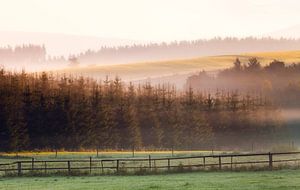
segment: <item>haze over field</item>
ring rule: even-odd
[[[58,70],[100,78],[106,75],[118,75],[126,80],[143,80],[149,78],[169,78],[168,82],[174,79],[173,75],[187,76],[190,72],[196,72],[203,69],[216,70],[228,67],[237,55],[254,52],[290,51],[300,49],[299,30],[300,17],[298,9],[299,1],[293,0],[288,0],[284,2],[277,0],[246,0],[242,2],[235,0],[224,1],[218,0],[207,1],[201,0],[174,1],[168,0],[164,1],[132,0],[125,1],[115,0],[62,1],[54,0],[34,0],[22,1],[12,0],[2,2],[0,10],[0,65],[11,70],[19,70],[23,69],[27,71]],[[289,63],[298,61],[298,59],[288,60],[286,56],[283,60]],[[274,58],[281,59],[277,55],[267,60]],[[281,39],[281,37],[297,39]]]
[[[242,170],[257,171],[263,169],[275,170],[285,168],[299,168],[300,152],[300,139],[300,0],[116,0],[0,0],[0,176],[27,175],[81,175],[116,174],[120,175],[133,174],[141,175],[164,172],[181,172],[197,170]],[[153,151],[161,151],[157,159],[151,155]],[[133,159],[137,150],[141,159]],[[9,160],[13,163],[2,164],[2,160]],[[162,158],[169,149],[171,154]],[[180,187],[189,188],[190,183]],[[31,161],[22,162],[23,157]],[[35,152],[42,153],[40,157]],[[65,151],[70,153],[60,154]]]
[[[209,56],[190,59],[175,60],[152,62],[146,62],[126,64],[95,66],[80,66],[61,70],[57,70],[53,73],[70,73],[79,76],[81,75],[101,79],[103,79],[107,76],[111,78],[117,76],[126,81],[140,82],[145,81],[150,81],[154,83],[169,83],[176,84],[178,88],[182,88],[188,76],[194,73],[205,70],[212,74],[218,72],[219,70],[228,68],[232,66],[235,59],[239,58],[243,63],[247,62],[250,57],[257,57],[262,65],[266,65],[275,59],[283,61],[287,63],[296,63],[300,62],[300,51],[288,51],[286,52],[281,52],[249,53],[233,55]]]
[[[48,148],[53,145],[53,137],[63,141],[55,146],[72,148],[97,146],[97,142],[115,148],[127,142],[127,148],[135,144],[150,147],[172,146],[184,127],[187,139],[182,139],[176,144],[193,147],[202,146],[199,139],[206,143],[206,147],[210,147],[212,142],[228,143],[235,147],[236,143],[230,135],[235,134],[235,138],[243,142],[245,136],[243,132],[247,131],[248,137],[257,137],[260,132],[261,141],[268,144],[263,136],[274,131],[282,135],[280,108],[294,108],[283,116],[291,120],[298,114],[300,54],[300,2],[296,0],[226,0],[125,0],[81,0],[73,1],[45,0],[9,1],[1,0],[0,13],[0,103],[5,109],[0,110],[0,124],[7,127],[0,130],[0,135],[8,140],[4,146],[8,150],[15,150],[19,148]],[[129,141],[123,136],[124,131],[131,132],[131,137],[137,142]],[[90,139],[81,139],[82,132],[92,136]],[[70,136],[68,144],[64,144],[65,136]],[[170,139],[166,134],[177,130]],[[113,140],[107,137],[112,134],[116,135]],[[259,120],[253,120],[252,111]],[[188,139],[194,134],[193,142]],[[264,132],[260,130],[262,126],[266,127]],[[186,120],[194,121],[187,125]],[[228,131],[226,136],[223,127]],[[274,118],[268,117],[279,114]],[[281,140],[290,136],[286,135]],[[215,117],[219,119],[217,124]]]

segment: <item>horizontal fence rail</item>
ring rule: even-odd
[[[299,167],[300,156],[300,152],[281,152],[273,153],[268,153],[238,154],[203,155],[199,156],[179,157],[151,158],[150,154],[148,158],[138,158],[116,159],[94,159],[91,157],[87,159],[59,160],[37,160],[33,158],[30,160],[18,161],[4,164],[0,164],[0,173],[5,174],[10,173],[20,175],[27,172],[43,172],[45,173],[58,172],[62,171],[71,174],[75,172],[100,173],[111,172],[143,171],[162,170],[170,171],[172,169],[182,169],[186,168],[193,169],[204,169],[202,170],[216,169],[220,170],[225,169],[234,169],[239,168],[243,165],[246,167],[265,167],[272,169],[275,167],[279,167],[279,164],[291,165]]]

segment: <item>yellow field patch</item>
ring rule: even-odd
[[[100,78],[104,79],[107,76],[113,77],[118,76],[126,81],[131,80],[141,80],[149,78],[153,78],[176,75],[180,75],[185,74],[202,71],[202,70],[211,71],[227,68],[231,67],[235,59],[238,58],[240,59],[242,63],[246,63],[250,57],[257,57],[261,64],[265,65],[269,63],[275,59],[283,61],[287,63],[293,63],[300,62],[300,51],[283,51],[281,52],[268,52],[248,53],[237,55],[229,55],[211,56],[195,58],[191,59],[173,60],[167,61],[147,62],[124,64],[113,65],[89,66],[70,68],[62,70],[56,71],[59,73],[70,73],[76,75],[81,75]]]

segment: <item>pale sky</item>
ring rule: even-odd
[[[235,36],[239,37],[253,35],[261,35],[300,24],[300,0],[0,0],[0,31],[15,31],[59,33],[94,36],[108,38],[118,38],[138,40],[186,40],[202,38],[210,38],[216,36]]]

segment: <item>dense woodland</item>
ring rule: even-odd
[[[196,90],[204,91],[205,90],[216,91],[217,89],[230,90],[235,90],[237,89],[242,92],[259,92],[266,96],[277,104],[283,107],[289,107],[300,108],[300,64],[286,64],[281,61],[275,60],[263,67],[256,58],[250,58],[247,62],[243,63],[237,58],[233,64],[233,67],[219,72],[217,76],[210,76],[205,72],[201,72],[188,78],[186,88],[192,87]]]
[[[8,72],[2,69],[0,75],[0,151],[40,150],[45,149],[63,149],[68,150],[91,149],[148,149],[173,148],[180,149],[208,149],[225,147],[229,149],[239,148],[250,149],[253,142],[262,147],[278,141],[284,133],[280,112],[274,104],[260,93],[240,93],[236,91],[217,91],[213,93],[206,91],[199,92],[189,88],[184,92],[180,92],[170,85],[161,85],[153,86],[149,84],[138,85],[126,84],[119,79],[97,81],[88,78],[67,76],[55,76],[50,73],[33,74]]]

